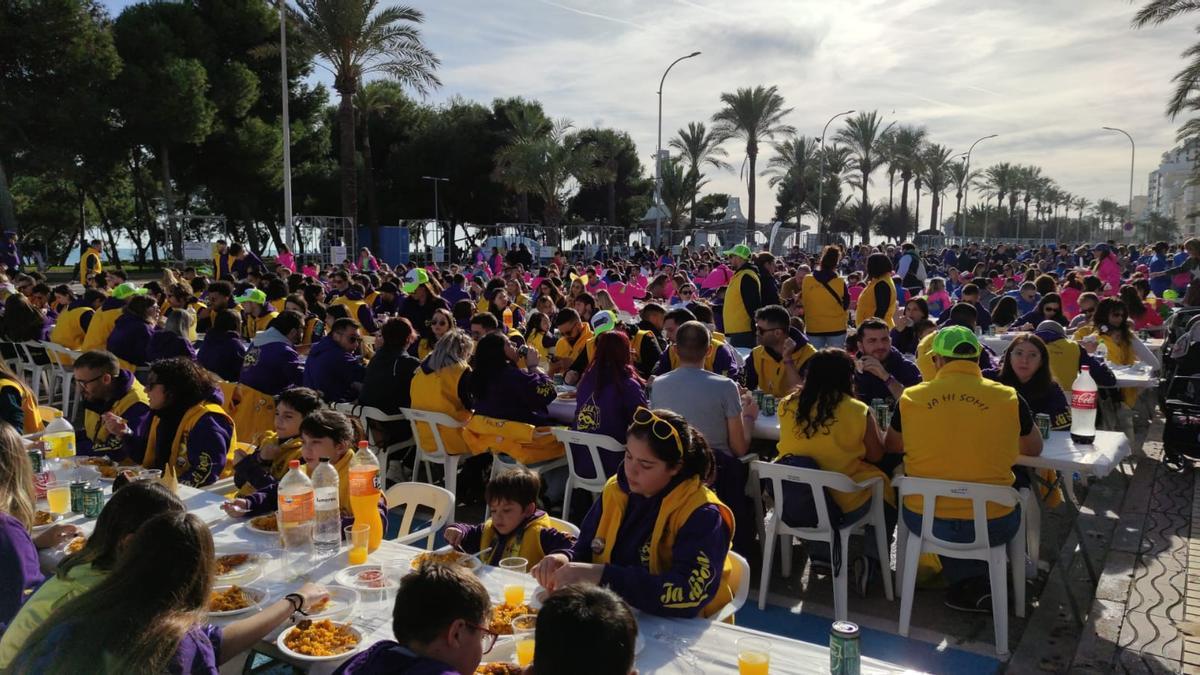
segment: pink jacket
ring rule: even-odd
[[[284,252],[285,253],[279,253],[276,257],[276,263],[280,266],[294,273],[295,273],[296,269],[295,259],[293,254]]]
[[[1121,272],[1120,267],[1114,256],[1109,256],[1100,261],[1097,266],[1096,271],[1097,276],[1105,283],[1104,296],[1115,296],[1119,291],[1121,284]]]

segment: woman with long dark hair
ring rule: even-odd
[[[631,343],[626,335],[618,331],[607,331],[595,337],[595,351],[591,361],[580,380],[576,393],[575,430],[606,435],[624,443],[629,425],[637,408],[648,404],[644,384],[632,363]],[[621,459],[608,453],[601,456],[606,476],[614,476]],[[577,458],[576,466],[589,467],[590,463],[585,450],[573,448]]]
[[[1062,298],[1056,291],[1042,295],[1034,309],[1017,319],[1013,325],[1027,331],[1032,331],[1043,321],[1053,321],[1065,327],[1070,323],[1064,311]]]
[[[1061,387],[1053,378],[1049,351],[1043,339],[1031,333],[1024,333],[1016,336],[1003,353],[1000,370],[996,378],[1000,382],[1014,388],[1025,400],[1033,414],[1043,413],[1049,415],[1053,429],[1064,429],[1069,427],[1071,420],[1070,410]]]
[[[1147,330],[1160,334],[1163,329],[1163,320],[1161,316],[1144,302],[1141,294],[1135,285],[1125,285],[1120,288],[1119,297],[1125,306],[1132,324],[1132,328],[1136,331]]]
[[[923,320],[929,319],[930,313],[927,298],[918,296],[910,299],[906,302],[903,312],[896,315],[895,326],[891,331],[892,346],[904,354],[915,354],[920,340],[916,333],[915,325]]]
[[[475,413],[502,420],[508,420],[540,426],[551,424],[548,406],[557,396],[553,380],[537,367],[536,350],[530,347],[515,347],[506,336],[498,333],[489,333],[478,342],[472,361],[471,391],[475,405]],[[535,364],[523,369],[518,366],[521,357],[523,352],[527,362]]]
[[[991,312],[993,323],[999,330],[1005,330],[1016,322],[1019,317],[1019,310],[1016,298],[1006,295],[1000,297],[992,308]]]

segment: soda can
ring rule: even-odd
[[[1051,419],[1049,415],[1044,413],[1038,413],[1035,417],[1035,422],[1043,440],[1049,439],[1051,427]]]
[[[861,665],[860,630],[857,624],[846,621],[835,621],[831,626],[829,647],[830,661],[830,674],[835,675],[860,675]]]
[[[1148,330],[1139,331],[1139,339],[1144,342],[1150,339],[1150,334]]]
[[[96,518],[99,516],[104,504],[104,499],[103,488],[96,486],[89,486],[84,492],[83,498],[84,514],[86,518]]]
[[[890,423],[890,407],[886,399],[877,398],[872,400],[871,406],[874,411],[877,421],[881,428],[886,429]]]
[[[44,461],[44,454],[42,450],[38,448],[32,448],[28,452],[32,467],[32,471],[35,475],[40,473],[43,471]]]
[[[70,484],[70,497],[71,511],[80,514],[84,512],[84,492],[89,485],[88,481],[72,481]]]
[[[777,399],[772,395],[768,394],[764,394],[763,399],[763,414],[770,417],[776,415],[777,409]]]

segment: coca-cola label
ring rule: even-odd
[[[1097,391],[1090,391],[1072,390],[1071,407],[1081,409],[1095,409],[1097,402]]]

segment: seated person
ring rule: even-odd
[[[579,583],[603,584],[637,608],[655,615],[684,618],[713,616],[733,597],[729,581],[732,569],[728,556],[733,530],[733,514],[701,481],[712,471],[713,455],[703,437],[680,416],[670,411],[642,409],[629,429],[625,462],[589,511],[575,545],[573,561],[561,554],[550,554],[531,570],[534,577],[549,591]]]
[[[893,346],[892,337],[896,331],[889,331],[885,323],[877,319],[867,319],[857,330],[859,352],[854,377],[858,399],[869,405],[874,399],[897,400],[905,388],[921,382],[921,373],[917,366],[906,358]]]
[[[971,305],[976,311],[976,322],[972,325],[978,325],[983,332],[988,331],[993,322],[991,313],[981,301],[981,289],[976,283],[966,283],[961,290],[961,300],[959,304],[965,303]],[[938,317],[937,325],[945,325],[950,319],[951,311],[944,311]]]
[[[301,360],[295,346],[301,338],[304,324],[304,317],[295,311],[284,311],[274,318],[265,330],[256,335],[245,355],[239,379],[240,383],[267,396],[275,396],[289,387],[300,386],[304,377],[305,365]]]
[[[760,390],[770,395],[781,398],[787,395],[800,385],[805,364],[817,352],[803,333],[791,328],[790,317],[786,309],[779,305],[768,305],[757,310],[754,316],[758,344],[750,353],[743,371],[746,389]]]
[[[466,422],[472,417],[471,372],[470,361],[475,344],[463,330],[452,329],[436,343],[431,354],[423,360],[413,374],[409,390],[411,405],[415,409],[446,414],[460,422]],[[463,454],[469,451],[463,439],[461,428],[440,428],[440,433],[446,453]],[[428,424],[419,424],[416,431],[420,446],[430,453],[438,448]]]
[[[388,320],[381,328],[375,347],[375,352],[366,368],[362,387],[358,396],[358,404],[376,408],[388,415],[398,414],[401,408],[411,407],[410,387],[414,373],[420,364],[420,360],[410,354],[410,348],[417,336],[407,318],[397,317]],[[411,425],[405,420],[390,422],[378,422],[371,420],[372,433],[380,446],[385,447],[411,439]]]
[[[1055,292],[1044,294],[1036,305],[1035,309],[1018,318],[1013,324],[1018,330],[1027,331],[1032,331],[1044,320],[1054,321],[1066,327],[1069,322],[1063,311],[1063,304],[1061,296]]]
[[[918,343],[916,363],[922,377],[925,382],[931,381],[936,373],[936,367],[932,352],[932,346],[937,333],[930,333]],[[978,315],[971,306],[964,302],[955,304],[945,315],[949,318],[943,326],[961,326],[972,332],[976,329]],[[983,372],[994,368],[995,360],[995,354],[990,348],[982,344],[978,359],[978,366]]]
[[[1116,378],[1104,360],[1095,358],[1086,352],[1083,346],[1066,336],[1066,332],[1060,323],[1052,321],[1045,321],[1038,325],[1035,334],[1044,342],[1049,354],[1051,375],[1064,392],[1069,391],[1083,366],[1088,366],[1092,377],[1100,387],[1116,387]]]
[[[635,675],[634,662],[638,628],[636,619],[628,604],[612,591],[598,586],[580,584],[562,588],[550,594],[541,607],[535,637],[534,663],[530,668],[531,675],[554,675],[564,673],[575,675]]]
[[[606,435],[624,444],[627,430],[638,407],[646,406],[648,401],[644,383],[632,366],[630,342],[624,334],[615,330],[595,336],[595,355],[581,379],[575,394],[576,403],[574,429],[583,432]],[[591,459],[586,448],[572,444],[570,451],[574,453],[577,475],[592,479]],[[610,477],[615,474],[622,456],[615,452],[600,452],[604,476]]]
[[[102,292],[92,289],[87,289],[81,297],[73,301],[58,316],[49,337],[50,341],[72,350],[81,350],[90,323],[106,299]]]
[[[487,629],[491,617],[489,592],[474,574],[457,566],[429,564],[421,566],[401,579],[393,608],[392,629],[395,640],[382,640],[350,658],[335,671],[335,675],[361,675],[371,673],[388,673],[396,675],[450,675],[475,673],[483,657],[495,644],[497,635]]]
[[[323,406],[319,393],[311,389],[300,387],[294,387],[285,390],[275,397],[274,420],[274,430],[262,432],[252,441],[254,449],[248,454],[241,450],[235,451],[233,477],[240,496],[245,496],[277,483],[288,472],[288,464],[291,460],[300,458],[302,442],[300,427],[303,419]]]
[[[696,315],[686,308],[676,308],[667,312],[663,325],[663,332],[668,345],[652,371],[655,376],[662,375],[678,367],[680,360],[674,343],[677,329],[685,323],[696,320]],[[740,373],[735,352],[710,329],[710,344],[704,356],[703,369],[737,380]]]
[[[105,351],[84,352],[73,364],[74,379],[82,399],[84,422],[81,428],[76,429],[76,450],[79,455],[101,455],[117,461],[125,460],[124,446],[120,438],[111,435],[103,421],[104,415],[111,413],[125,419],[132,428],[139,428],[150,413],[147,394],[143,386],[130,371],[121,369],[115,356]]]
[[[230,382],[239,381],[244,360],[249,347],[247,342],[241,338],[241,319],[239,314],[233,310],[225,309],[214,312],[211,329],[204,336],[197,353],[197,359],[200,364],[223,380]]]
[[[332,323],[329,334],[313,346],[304,365],[303,380],[305,386],[319,391],[326,402],[336,403],[356,400],[362,384],[366,369],[358,352],[362,341],[356,321],[348,318],[339,318]]]
[[[474,413],[496,419],[520,422],[542,427],[552,422],[547,406],[558,396],[553,381],[538,368],[536,352],[532,347],[522,347],[521,352],[503,335],[492,333],[479,340],[472,361],[471,393],[474,400]],[[523,358],[534,365],[522,369],[518,364]]]
[[[490,549],[483,562],[496,566],[503,558],[518,557],[526,559],[531,567],[551,553],[560,553],[570,558],[575,542],[573,536],[557,529],[548,515],[536,505],[541,486],[539,475],[526,468],[520,467],[502,472],[489,481],[485,489],[485,497],[491,516],[481,525],[452,524],[444,531],[445,540],[456,548],[473,555]]]
[[[115,321],[111,332],[106,342],[107,350],[115,355],[127,369],[149,364],[148,350],[158,317],[158,306],[152,297],[143,295],[132,298],[124,308],[122,313]]]
[[[195,314],[191,309],[176,309],[168,315],[162,327],[155,330],[149,341],[146,354],[147,363],[161,359],[177,357],[196,358],[196,350],[187,334],[194,332]]]
[[[269,303],[266,293],[256,288],[250,288],[242,295],[235,297],[234,301],[241,307],[244,316],[243,325],[243,336],[247,339],[252,339],[261,331],[266,329],[270,323],[278,314],[277,309]]]
[[[558,311],[554,319],[555,326],[560,336],[555,346],[554,353],[550,358],[549,375],[565,375],[570,368],[584,352],[587,342],[592,336],[592,331],[590,323],[583,321],[577,311],[572,308],[565,308]],[[574,384],[574,379],[568,384]]]

